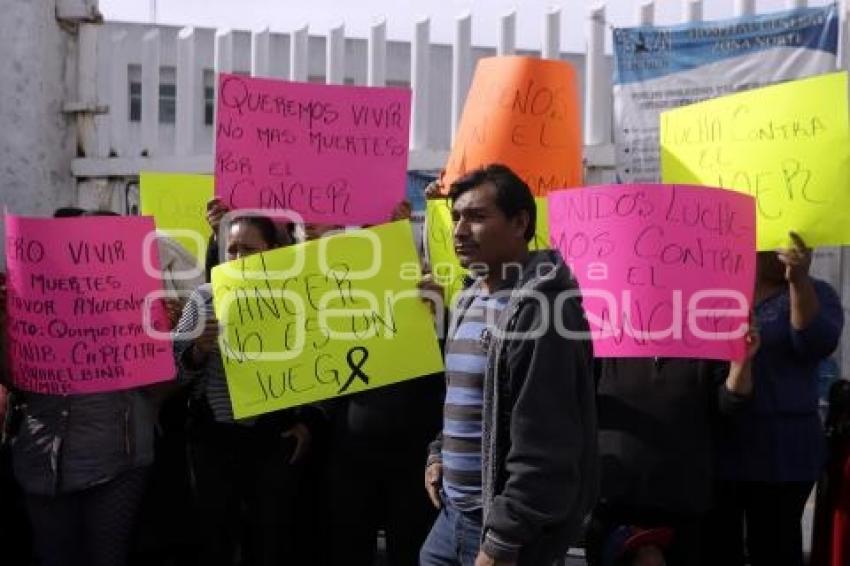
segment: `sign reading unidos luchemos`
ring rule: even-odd
[[[730,191],[703,187],[670,185],[610,185],[555,192],[549,195],[550,228],[553,246],[560,251],[579,282],[597,357],[650,357],[654,356],[721,359],[741,359],[745,348],[744,336],[754,287],[755,267],[755,207],[753,198]]]

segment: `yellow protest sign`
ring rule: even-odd
[[[454,251],[453,232],[453,226],[450,203],[447,199],[429,199],[426,204],[426,226],[428,249],[428,257],[433,277],[444,289],[445,299],[448,305],[462,289],[464,280],[468,272],[462,268]],[[535,198],[537,209],[537,221],[534,239],[529,243],[529,248],[533,250],[541,250],[550,248],[549,237],[548,204],[547,198]]]
[[[443,365],[432,316],[427,305],[421,299],[417,285],[422,277],[410,224],[404,221],[340,234],[255,255],[216,267],[211,274],[215,308],[222,330],[219,342],[235,417],[242,418],[383,386],[443,370]]]
[[[425,227],[427,239],[428,260],[433,278],[444,288],[444,300],[448,305],[462,289],[464,279],[468,272],[461,267],[454,250],[453,233],[453,226],[450,206],[447,199],[429,199],[426,203],[426,216]]]
[[[528,247],[533,250],[539,250],[550,249],[549,213],[548,210],[548,198],[535,198],[537,210],[536,229],[534,238]]]
[[[809,245],[835,245],[850,244],[850,224],[846,220],[846,212],[850,207],[850,132],[848,128],[847,72],[816,76],[722,97],[664,112],[660,119],[662,180],[666,183],[691,184],[724,187],[755,196],[757,203],[757,246],[760,251],[789,245],[788,231],[798,231]],[[723,222],[721,213],[715,222]]]
[[[172,237],[203,264],[205,260],[206,247],[211,231],[206,220],[206,204],[214,195],[214,178],[210,175],[180,174],[147,172],[140,172],[140,190],[141,214],[153,216],[157,228]]]

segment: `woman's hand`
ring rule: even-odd
[[[443,198],[444,197],[443,190],[443,185],[441,179],[438,179],[433,181],[426,186],[424,190],[424,195],[427,200]]]
[[[443,309],[444,301],[444,290],[443,286],[439,284],[431,274],[425,274],[418,284],[421,299],[428,304],[431,310],[432,314],[435,314]]]
[[[221,220],[229,210],[220,198],[214,197],[207,202],[206,207],[206,218],[209,225],[212,230],[214,239],[217,239]]]
[[[169,330],[174,330],[181,317],[183,308],[183,304],[181,300],[175,297],[166,297],[162,299],[164,308],[169,324]]]
[[[409,202],[405,200],[403,200],[394,207],[391,217],[391,221],[395,221],[406,220],[410,219],[411,215],[411,206]]]
[[[201,365],[213,349],[217,347],[217,342],[219,334],[219,327],[217,319],[213,317],[209,317],[205,322],[203,332],[193,341],[192,354],[194,365]]]
[[[802,238],[794,231],[788,232],[794,245],[790,248],[777,251],[778,258],[785,266],[785,279],[791,284],[798,284],[804,281],[808,278],[812,259],[812,249],[808,248]]]
[[[294,438],[296,441],[296,445],[292,455],[289,461],[290,464],[293,464],[300,460],[307,451],[311,443],[311,434],[307,426],[302,423],[296,423],[294,426],[281,434],[281,438]]]
[[[744,360],[734,360],[730,362],[729,371],[726,381],[726,389],[735,394],[746,397],[750,395],[753,390],[752,367],[752,361],[760,348],[761,342],[759,330],[755,314],[751,312],[748,330],[745,337],[746,343],[746,350]]]

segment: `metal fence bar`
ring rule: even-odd
[[[142,132],[142,152],[149,156],[157,154],[159,149],[159,108],[161,55],[160,34],[159,30],[155,29],[146,33],[143,38],[142,81],[142,103],[141,110]]]
[[[452,80],[451,103],[451,135],[453,140],[460,121],[467,93],[470,86],[472,74],[472,51],[471,47],[472,25],[472,15],[467,13],[457,18],[455,25],[455,34],[452,57]]]
[[[199,110],[201,104],[196,95],[200,78],[199,67],[197,55],[197,32],[191,26],[183,29],[178,33],[177,44],[176,99],[175,139],[175,153],[179,156],[186,156],[194,154],[195,142],[195,124],[201,117]]]
[[[430,41],[430,20],[426,18],[416,22],[411,49],[411,87],[412,91],[410,145],[411,149],[422,149],[428,147],[429,125],[429,88],[431,46]]]
[[[329,84],[335,84],[340,85],[345,83],[345,65],[346,61],[345,44],[345,27],[343,23],[329,31],[326,41],[326,82]]]

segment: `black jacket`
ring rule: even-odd
[[[408,380],[388,386],[365,391],[352,395],[336,398],[326,402],[325,406],[332,419],[334,439],[338,442],[364,446],[378,452],[418,451],[421,457],[428,443],[440,428],[442,415],[442,400],[445,394],[445,378],[443,372]]]
[[[123,391],[67,396],[39,394],[29,392],[16,394],[12,418],[15,422],[10,433],[15,476],[23,490],[28,494],[52,496],[80,491],[106,482],[126,471],[151,465],[154,457],[154,430],[156,414],[153,403],[144,390],[140,388]]]
[[[600,500],[603,505],[655,514],[691,515],[704,513],[710,506],[715,451],[713,442],[719,419],[743,406],[745,400],[729,392],[724,385],[729,363],[708,360],[651,358],[597,359],[597,397],[601,467],[601,485]]]

